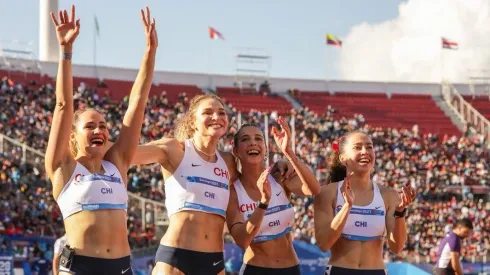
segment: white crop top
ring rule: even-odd
[[[198,155],[191,140],[186,139],[184,143],[185,147],[184,157],[172,176],[165,180],[165,192],[167,195],[165,203],[169,217],[178,212],[185,210],[190,210],[216,214],[220,215],[224,217],[227,207],[229,199],[229,183],[230,175],[226,164],[219,152],[216,153],[217,157],[217,162],[213,163],[205,161]]]
[[[276,182],[270,174],[268,178],[271,186],[271,199],[270,201],[258,233],[254,238],[252,242],[262,242],[277,239],[291,232],[294,215],[294,210],[288,198],[286,193],[280,184]],[[238,199],[239,210],[246,221],[252,215],[259,203],[259,202],[251,200],[239,179],[234,184]]]
[[[342,236],[350,240],[363,241],[375,240],[383,237],[385,230],[385,217],[386,213],[384,201],[381,195],[378,185],[373,182],[374,190],[374,196],[372,202],[366,206],[358,206],[354,205],[351,209],[348,217],[342,232]],[[343,181],[338,183],[337,198],[335,212],[336,215],[341,209],[344,202],[341,192]]]
[[[127,205],[128,197],[126,185],[122,181],[121,175],[115,165],[107,161],[101,161],[106,174],[92,174],[81,164],[77,162],[75,169],[68,183],[65,185],[57,199],[57,201],[64,219],[83,210],[89,210],[87,211],[106,209],[121,209],[127,211]]]

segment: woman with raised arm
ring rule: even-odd
[[[235,241],[245,252],[240,274],[260,275],[265,274],[295,275],[300,274],[299,262],[293,246],[292,225],[294,218],[294,210],[290,201],[290,195],[294,194],[298,196],[311,196],[320,193],[320,185],[312,171],[296,156],[291,147],[291,132],[284,118],[280,117],[278,122],[282,129],[280,133],[274,126],[272,133],[277,144],[296,171],[298,175],[282,182],[280,175],[276,174],[271,174],[265,169],[264,160],[267,154],[266,138],[258,125],[252,124],[243,124],[235,135],[233,153],[238,159],[242,167],[240,176],[231,187],[231,195],[227,213],[227,224],[230,232]]]
[[[399,253],[403,249],[407,237],[405,219],[406,207],[411,203],[415,196],[415,190],[408,186],[403,187],[401,196],[392,188],[384,187],[372,182],[370,175],[375,163],[375,154],[371,137],[361,132],[355,131],[349,133],[333,144],[334,151],[330,165],[330,184],[323,186],[320,194],[315,197],[314,206],[314,215],[315,235],[319,248],[323,251],[331,250],[331,256],[326,271],[326,275],[378,275],[385,275],[387,271],[382,256],[385,233],[388,239],[390,250],[395,253]]]
[[[174,138],[162,138],[139,147],[132,163],[137,164],[160,163],[164,177],[166,198],[165,203],[170,221],[169,227],[161,240],[155,259],[156,264],[152,274],[163,274],[167,275],[180,274],[192,275],[225,274],[224,267],[224,233],[225,214],[228,204],[230,192],[230,183],[236,179],[236,164],[231,153],[217,151],[218,140],[226,133],[229,122],[224,103],[220,98],[214,95],[197,95],[190,101],[188,109],[177,123]],[[295,171],[291,168],[286,170],[290,173]],[[278,170],[285,165],[277,165]]]
[[[46,171],[53,185],[53,195],[59,206],[63,216],[67,239],[67,244],[62,250],[60,258],[60,274],[112,274],[117,275],[132,274],[130,262],[130,249],[127,234],[127,172],[134,154],[137,148],[147,100],[152,82],[157,44],[154,19],[150,21],[149,8],[140,11],[146,34],[146,48],[141,67],[130,94],[129,105],[124,117],[122,129],[117,141],[107,150],[105,145],[109,138],[107,124],[101,113],[93,109],[85,109],[74,112],[73,95],[72,65],[71,61],[73,46],[80,29],[80,21],[75,19],[75,7],[72,5],[70,17],[66,10],[59,12],[58,19],[51,13],[52,20],[55,25],[61,53],[58,70],[56,90],[56,102],[45,159]]]

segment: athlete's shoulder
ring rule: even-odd
[[[321,186],[321,188],[320,193],[314,197],[320,196],[326,198],[332,197],[337,194],[336,193],[338,186],[341,183],[339,182],[334,182]]]

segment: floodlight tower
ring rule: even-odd
[[[271,66],[271,56],[263,49],[247,47],[237,47],[234,52],[235,64],[235,70],[236,72],[234,85],[242,89],[248,89],[252,88],[257,89],[260,85],[260,84],[269,79]]]
[[[59,47],[56,35],[55,29],[51,21],[50,12],[57,14],[58,8],[58,0],[40,0],[40,4],[39,43],[39,60],[42,61],[57,62],[58,60]]]

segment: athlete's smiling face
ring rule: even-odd
[[[226,132],[228,125],[228,116],[223,106],[219,100],[213,98],[209,98],[201,101],[198,107],[195,112],[195,126],[199,134],[203,136],[208,136],[219,137],[223,136]]]
[[[262,131],[258,127],[252,126],[243,126],[237,134],[234,142],[235,142],[233,151],[235,156],[239,158],[242,165],[251,164],[249,165],[263,164],[265,156],[267,151],[266,148],[264,135]]]
[[[353,171],[357,174],[370,173],[374,167],[375,159],[375,153],[372,140],[369,136],[363,133],[355,133],[348,136],[342,152],[340,156],[340,160],[347,168],[348,172]]]
[[[106,144],[109,139],[109,133],[107,128],[107,124],[102,114],[94,110],[86,110],[75,117],[75,123],[71,135],[71,140],[76,142],[77,149],[79,155],[100,156],[105,154],[106,150]]]

